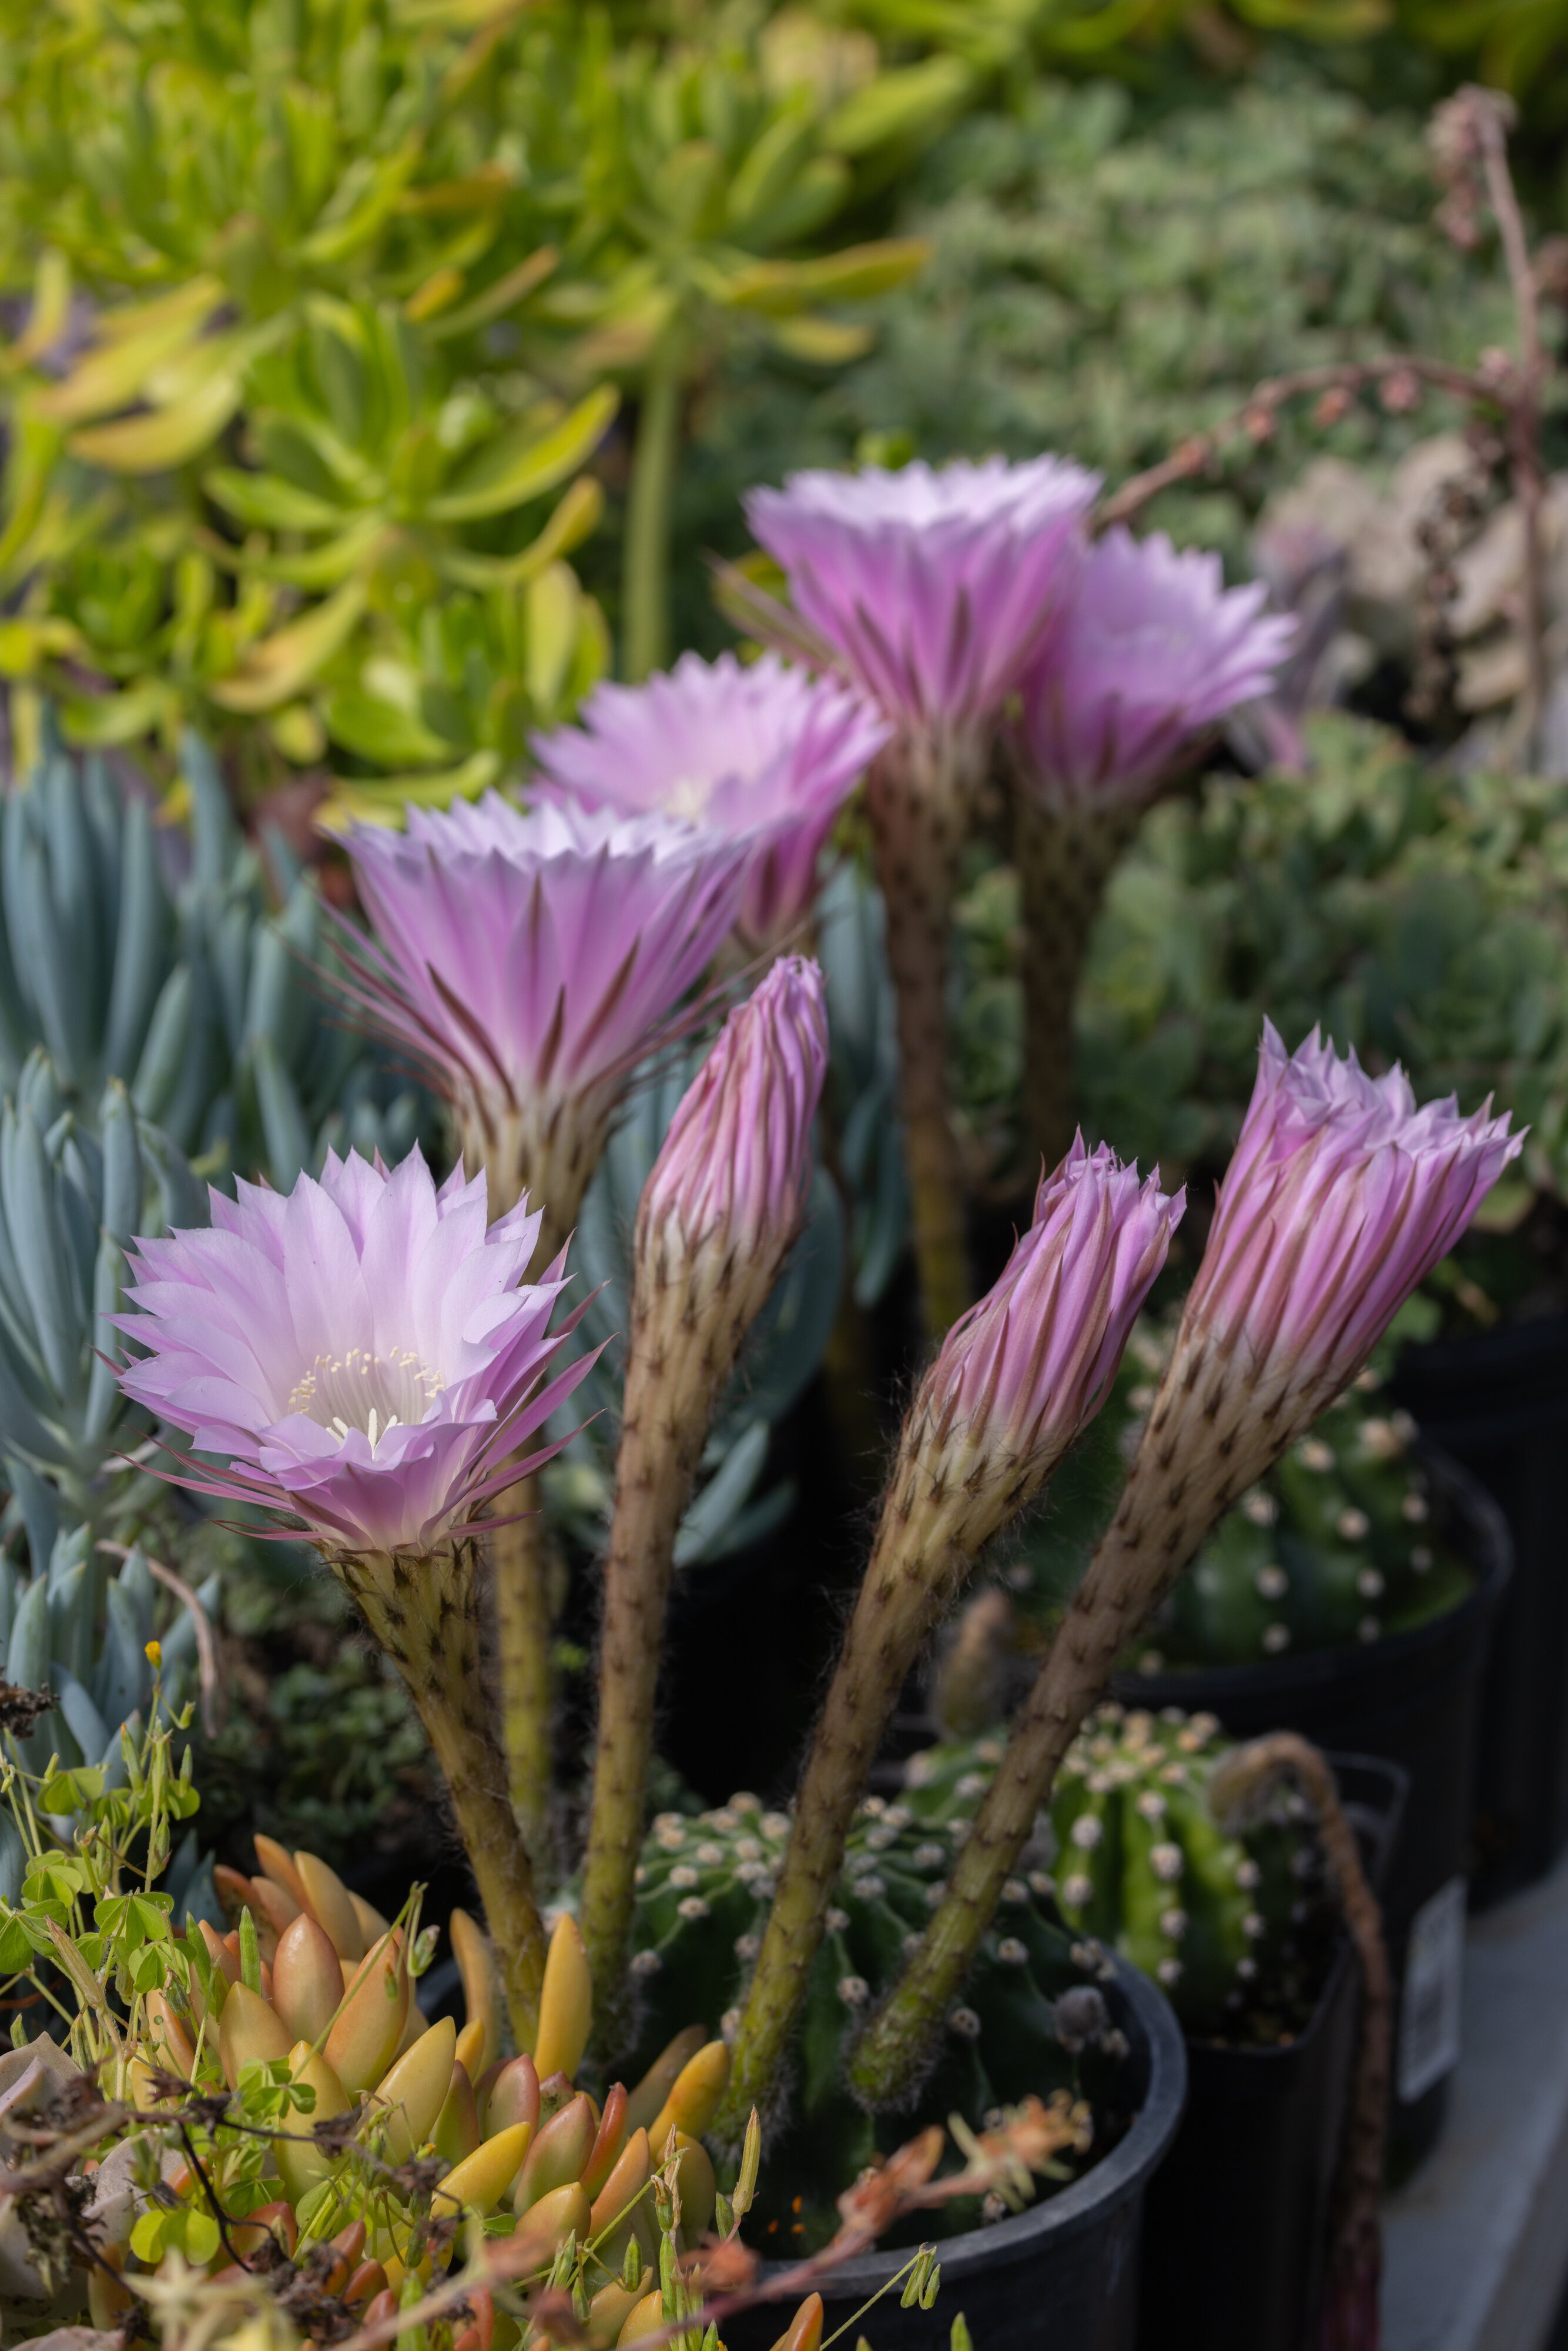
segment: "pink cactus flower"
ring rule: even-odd
[[[287,1196],[242,1181],[235,1202],[213,1192],[211,1226],[132,1244],[125,1332],[144,1351],[120,1371],[125,1391],[225,1466],[182,1460],[178,1480],[205,1493],[253,1502],[298,1521],[329,1555],[430,1554],[518,1473],[514,1456],[582,1378],[592,1358],[584,1355],[547,1378],[578,1317],[550,1332],[551,1312],[566,1284],[559,1260],[541,1282],[518,1286],[535,1248],[540,1218],[523,1203],[487,1227],[485,1181],[454,1173],[438,1189],[417,1147],[394,1170],[329,1154],[319,1183],[302,1174]]]
[[[1266,1021],[1253,1096],[1220,1192],[1205,1254],[1184,1314],[1177,1352],[1197,1348],[1237,1359],[1258,1418],[1313,1416],[1353,1379],[1404,1301],[1465,1231],[1479,1203],[1524,1142],[1489,1106],[1462,1118],[1452,1097],[1419,1106],[1400,1067],[1375,1078],[1314,1031],[1292,1056]],[[1165,1391],[1180,1384],[1174,1364]]]
[[[936,470],[918,461],[900,470],[809,471],[789,475],[782,489],[754,488],[744,502],[756,539],[784,567],[797,610],[832,647],[855,679],[906,732],[970,733],[988,726],[1048,635],[1081,560],[1081,528],[1098,488],[1098,477],[1070,462],[1047,455],[1023,464],[954,462]]]
[[[1049,1474],[1104,1403],[1131,1331],[1185,1211],[1185,1188],[1163,1194],[1157,1169],[1141,1183],[1135,1165],[1123,1165],[1105,1144],[1088,1151],[1079,1134],[1064,1160],[1039,1186],[1032,1220],[991,1290],[951,1328],[922,1384],[904,1445],[943,1486],[964,1485],[1005,1499],[1009,1512]]]
[[[526,1188],[544,1210],[552,1254],[573,1222],[615,1102],[633,1065],[657,1045],[674,1012],[708,965],[738,914],[752,846],[654,813],[632,819],[568,805],[541,805],[525,814],[495,793],[436,814],[411,809],[406,833],[360,823],[346,842],[377,939],[357,946],[361,999],[382,1025],[431,1068],[453,1098],[468,1167],[486,1167],[493,1207],[505,1208]]]
[[[1011,735],[1024,787],[1051,811],[1141,805],[1151,798],[1186,752],[1230,709],[1266,692],[1296,632],[1293,620],[1262,611],[1267,590],[1260,582],[1226,590],[1218,556],[1197,550],[1176,552],[1162,533],[1140,541],[1114,528],[1090,548],[1061,625],[1023,681],[1021,719]]]
[[[808,912],[816,893],[821,851],[839,810],[891,730],[856,692],[829,679],[816,679],[768,654],[747,667],[727,653],[712,664],[689,653],[669,672],[631,687],[606,683],[595,688],[582,706],[580,724],[535,737],[533,750],[540,769],[553,784],[589,805],[609,807],[628,817],[656,810],[722,835],[756,842],[741,919],[742,931],[758,946],[778,941]]]

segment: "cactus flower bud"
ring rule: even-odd
[[[1016,1721],[1005,1759],[953,1871],[948,1890],[901,1983],[852,2055],[849,2072],[859,2095],[874,2105],[897,2100],[919,2067],[940,2017],[967,1970],[1069,1746],[1119,1658],[1217,1520],[1280,1457],[1358,1372],[1404,1300],[1463,1232],[1481,1198],[1522,1144],[1488,1108],[1462,1119],[1452,1099],[1418,1107],[1400,1069],[1375,1080],[1313,1034],[1292,1057],[1266,1024],[1254,1095],[1221,1189],[1201,1264],[1123,1498]]]
[[[1091,1154],[1079,1139],[1061,1166],[1040,1182],[1033,1219],[989,1294],[953,1326],[920,1385],[906,1419],[869,1564],[810,1750],[763,1944],[735,2041],[735,2066],[719,2127],[737,2137],[750,2109],[768,2097],[822,1934],[855,1805],[907,1673],[987,1541],[1037,1493],[1104,1400],[1130,1332],[1185,1208],[1185,1193],[1163,1194],[1156,1172],[1143,1182],[1103,1144]]]
[[[598,1741],[582,1899],[582,1927],[601,2021],[612,2020],[621,1987],[653,1736],[653,1704],[675,1538],[719,1396],[801,1224],[810,1174],[810,1133],[828,1060],[821,976],[815,963],[786,957],[774,965],[749,1000],[734,1011],[676,1112],[643,1192],[637,1218],[632,1320],[613,1520],[605,1569]]]

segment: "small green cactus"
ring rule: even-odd
[[[1464,1598],[1473,1584],[1469,1571],[1435,1537],[1428,1479],[1412,1447],[1416,1429],[1408,1416],[1378,1405],[1375,1373],[1334,1405],[1220,1525],[1155,1618],[1138,1664],[1143,1670],[1224,1664],[1369,1643],[1444,1614]]]
[[[1071,1932],[1114,1947],[1163,1986],[1186,2030],[1196,2036],[1275,2042],[1301,2028],[1315,2004],[1334,1927],[1320,1848],[1306,1805],[1293,1792],[1281,1790],[1261,1819],[1237,1836],[1220,1829],[1210,1810],[1207,1791],[1216,1765],[1231,1746],[1211,1716],[1126,1711],[1112,1704],[1092,1717],[1064,1761],[1028,1883],[1035,1898],[1051,1902]],[[1006,1740],[999,1736],[934,1747],[913,1757],[905,1769],[906,1806],[919,1823],[960,1823],[974,1813],[1000,1759]]]
[[[872,1796],[862,1804],[809,1984],[786,2122],[770,2134],[768,2171],[779,2200],[769,2204],[766,2179],[750,2236],[766,2252],[813,2250],[835,2227],[834,2199],[846,2181],[925,2122],[956,2112],[973,2122],[1030,2094],[1086,2101],[1097,2147],[1113,2138],[1129,2117],[1122,2064],[1127,2049],[1098,1988],[1108,1960],[1095,1938],[1066,1932],[1022,1878],[1010,1884],[914,2114],[872,2118],[856,2106],[843,2083],[843,2048],[882,1991],[896,1976],[941,1891],[967,1822],[960,1816],[917,1821],[909,1806]],[[642,2010],[635,2064],[643,2064],[693,2015],[733,2032],[749,1970],[757,1956],[789,1821],[743,1792],[697,1816],[665,1812],[655,1819],[639,1869],[632,1970]],[[922,2216],[925,2234],[952,2232],[988,2218],[970,2199]]]

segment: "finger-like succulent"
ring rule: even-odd
[[[835,2198],[844,2183],[926,2119],[956,2112],[975,2121],[1010,2099],[1061,2091],[1091,2101],[1097,2136],[1115,2127],[1125,2046],[1099,1988],[1105,1954],[1094,1938],[1066,1933],[1023,1876],[1012,1882],[964,1991],[948,2013],[937,2063],[923,2088],[917,2115],[880,2121],[857,2107],[843,2084],[843,2053],[938,1900],[965,1826],[961,1818],[916,1821],[909,1805],[869,1796],[860,1807],[808,1980],[785,2126],[772,2141],[754,2236],[770,2252],[810,2250],[833,2231]],[[667,1812],[655,1818],[638,1870],[632,1972],[642,2012],[635,2064],[657,2052],[684,2018],[720,2019],[727,2037],[735,2032],[789,1832],[789,1816],[740,1792],[724,1806],[695,1815]],[[926,2230],[972,2227],[983,2215],[961,2199],[924,2220]],[[700,2030],[688,2025],[685,2045],[695,2051]]]
[[[465,2022],[423,2017],[416,1995],[434,1936],[417,1931],[417,1893],[391,1923],[315,1855],[256,1838],[256,1873],[219,1872],[219,1889],[236,1923],[225,1932],[195,1925],[180,1940],[184,1966],[141,2002],[128,2075],[150,2137],[195,2094],[230,2102],[198,2158],[189,2128],[171,2124],[163,2199],[149,2199],[133,2158],[111,2155],[113,2194],[96,2195],[109,2264],[91,2280],[92,2314],[105,2325],[132,2304],[135,2280],[186,2262],[218,2279],[269,2236],[273,2268],[290,2262],[361,2323],[374,2325],[398,2308],[405,2279],[427,2284],[463,2243],[452,2224],[474,2214],[534,2252],[541,2278],[559,2262],[580,2289],[591,2340],[608,2346],[660,2275],[662,2235],[689,2252],[716,2218],[716,2177],[700,2138],[727,2067],[723,2043],[665,2053],[629,2092],[617,2084],[600,2101],[573,2085],[591,2022],[588,1972],[574,1923],[557,1925],[532,2051],[507,2053],[501,1980],[486,1940],[464,1911],[454,1912],[450,1932],[465,1990]],[[667,2191],[672,2164],[681,2208],[677,2232]]]
[[[181,873],[178,839],[156,828],[149,802],[99,756],[74,757],[48,726],[37,767],[5,800],[0,833],[0,1081],[12,1092],[33,1050],[48,1052],[63,1105],[93,1126],[112,1079],[182,1152],[208,1158],[213,1174],[264,1175],[282,1187],[334,1145],[401,1157],[422,1118],[419,1095],[392,1080],[334,1009],[318,975],[333,958],[321,898],[274,835],[265,859],[235,826],[225,782],[205,744],[188,736],[181,752],[193,822],[187,870]],[[276,914],[269,909],[269,863],[285,902]]]
[[[15,1689],[51,1695],[54,1703],[37,1717],[30,1729],[12,1731],[25,1767],[41,1772],[53,1755],[66,1769],[101,1765],[111,1786],[124,1776],[120,1726],[148,1711],[158,1678],[166,1706],[179,1708],[195,1656],[197,1616],[186,1606],[177,1608],[161,1631],[158,1623],[158,1589],[144,1552],[134,1548],[114,1563],[95,1552],[91,1530],[86,1524],[59,1528],[46,1549],[42,1538],[49,1520],[47,1491],[30,1495],[27,1533],[35,1565],[29,1578],[7,1557],[0,1554],[0,1641],[4,1642],[4,1679]],[[194,1594],[198,1607],[209,1612],[216,1603],[219,1581],[214,1574]],[[16,1894],[0,1873],[0,1892],[14,1903]],[[8,1823],[0,1815],[0,1847]]]
[[[36,1049],[21,1069],[15,1097],[0,1102],[0,1446],[23,1474],[55,1480],[77,1516],[87,1516],[105,1464],[141,1441],[152,1425],[120,1392],[114,1364],[120,1345],[115,1326],[127,1279],[125,1249],[133,1235],[200,1219],[204,1204],[185,1161],[166,1137],[140,1118],[126,1087],[112,1076],[87,1118],[71,1109],[51,1061]]]
[[[1301,2028],[1317,1995],[1333,1913],[1326,1898],[1322,1853],[1302,1799],[1281,1789],[1260,1817],[1235,1834],[1218,1824],[1207,1792],[1217,1763],[1233,1749],[1211,1716],[1126,1712],[1113,1704],[1091,1717],[1064,1761],[1026,1875],[1032,1894],[1051,1903],[1070,1930],[1112,1945],[1160,1982],[1189,2033],[1272,2041]],[[1005,1740],[993,1737],[931,1748],[905,1765],[905,1805],[918,1823],[962,1822],[972,1816],[1003,1755]]]

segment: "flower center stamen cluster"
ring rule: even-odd
[[[319,1354],[289,1395],[287,1412],[302,1414],[345,1440],[355,1428],[366,1433],[373,1454],[382,1436],[399,1425],[422,1422],[446,1384],[440,1373],[425,1364],[414,1351],[395,1348],[384,1353],[355,1346],[340,1356]]]

